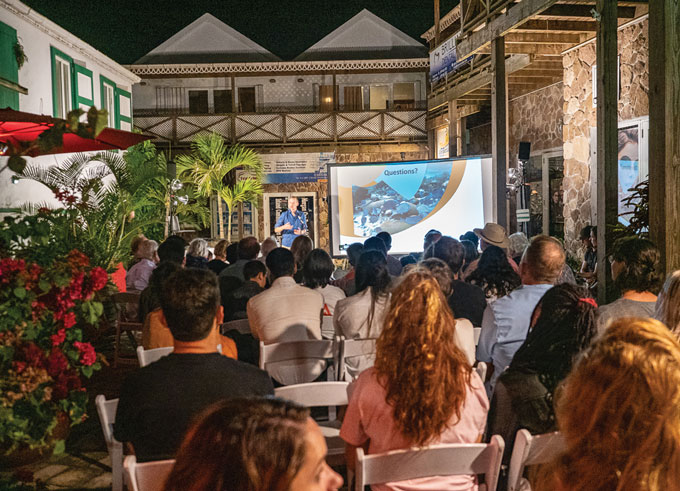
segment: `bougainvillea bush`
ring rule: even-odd
[[[102,296],[108,282],[108,274],[100,267],[92,267],[87,256],[76,250],[39,262],[15,254],[10,255],[7,248],[0,247],[0,450],[7,452],[23,444],[32,447],[48,444],[58,419],[67,416],[73,426],[86,418],[87,394],[83,385],[83,377],[89,377],[102,366],[102,358],[83,337],[83,328],[90,326],[97,327],[103,314]],[[63,450],[63,441],[56,441],[55,451]]]

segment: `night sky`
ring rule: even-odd
[[[282,0],[194,0],[188,1],[110,0],[22,0],[28,5],[121,64],[132,63],[203,14],[208,12],[285,60],[293,58],[364,8],[366,8],[419,41],[424,42],[420,37],[433,23],[433,0],[346,0],[342,1]],[[448,12],[459,0],[441,0],[442,15]]]

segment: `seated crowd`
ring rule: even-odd
[[[171,490],[329,490],[341,487],[344,479],[326,463],[326,441],[310,410],[274,397],[274,387],[327,380],[351,380],[338,436],[345,442],[345,464],[351,476],[359,447],[368,455],[435,444],[488,442],[499,434],[505,443],[499,489],[507,487],[507,470],[517,430],[526,429],[533,434],[561,431],[565,447],[557,459],[530,472],[533,490],[675,489],[680,476],[675,464],[680,451],[680,344],[680,271],[673,272],[663,284],[659,250],[647,239],[634,237],[617,240],[610,255],[612,282],[620,298],[600,308],[591,295],[591,275],[577,274],[588,283],[578,285],[559,240],[546,236],[507,235],[503,227],[490,223],[456,239],[433,229],[425,235],[423,251],[398,258],[390,255],[391,236],[384,232],[347,248],[348,271],[342,276],[327,251],[314,248],[310,237],[296,236],[289,250],[269,238],[261,244],[252,236],[233,244],[217,242],[213,258],[204,239],[195,239],[189,244],[173,235],[159,245],[147,239],[137,241],[127,289],[141,293],[138,312],[144,349],[174,346],[173,353],[130,374],[122,386],[113,433],[141,462],[176,458],[165,488]],[[346,359],[344,374],[331,375],[338,367],[323,359],[276,361],[258,369],[259,344],[343,338],[375,340],[375,351]],[[476,490],[478,478],[473,475],[427,477],[371,486],[376,490]],[[230,321],[247,322],[248,332],[230,330]],[[595,265],[581,268],[590,274]]]

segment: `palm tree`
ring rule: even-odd
[[[253,200],[262,193],[261,177],[262,173],[262,161],[256,152],[239,144],[228,146],[222,137],[215,133],[199,136],[191,143],[191,153],[187,155],[182,155],[177,158],[177,163],[180,176],[195,185],[199,195],[209,198],[216,194],[217,198],[219,237],[224,239],[224,224],[222,208],[222,199],[226,201],[229,214],[228,238],[231,239],[231,213],[235,204]],[[233,182],[233,177],[229,175],[236,169],[242,169],[251,177]],[[231,187],[227,182],[230,177],[233,183]]]

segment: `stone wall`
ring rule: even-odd
[[[564,186],[565,191],[564,206],[566,248],[569,252],[576,253],[579,248],[578,234],[581,228],[591,222],[594,203],[591,205],[591,171],[595,172],[594,164],[590,158],[590,128],[596,126],[596,110],[592,103],[592,65],[596,63],[595,43],[593,42],[565,55],[563,59],[564,75],[563,81],[564,97],[564,127],[563,131],[565,175]],[[648,115],[648,21],[632,25],[618,32],[618,50],[620,57],[620,81],[619,120],[627,120]]]
[[[428,159],[428,150],[426,144],[405,144],[395,145],[389,144],[384,146],[374,145],[366,145],[336,148],[336,163],[381,162],[390,162]],[[330,252],[329,235],[328,198],[328,190],[327,183],[323,181],[313,182],[281,184],[268,184],[264,186],[264,193],[293,193],[316,192],[317,196],[316,206],[318,221],[318,246]],[[264,208],[261,202],[258,207],[259,238],[264,240]],[[334,150],[328,147],[318,150],[326,152]]]

